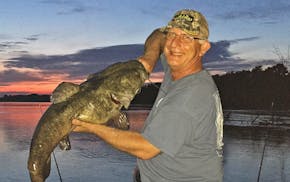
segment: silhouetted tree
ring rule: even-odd
[[[290,108],[290,77],[286,66],[280,63],[279,64],[269,67],[263,71],[262,66],[258,66],[250,71],[240,71],[236,73],[232,72],[221,76],[215,75],[214,78],[220,91],[222,102],[224,108],[235,109],[272,109],[272,103],[274,103],[274,109],[279,110],[285,110]]]

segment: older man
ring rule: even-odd
[[[119,150],[124,151],[137,157],[137,163],[140,170],[141,178],[141,182],[158,182],[162,181],[171,182],[187,182],[202,181],[206,182],[221,181],[223,176],[222,157],[222,151],[223,119],[221,105],[218,91],[214,82],[208,72],[203,69],[202,62],[203,55],[207,52],[210,47],[208,39],[209,32],[206,20],[202,14],[193,10],[182,10],[177,12],[167,26],[153,32],[145,42],[145,54],[138,59],[150,73],[151,72],[161,52],[165,53],[160,57],[166,73],[154,105],[145,123],[141,133],[129,131],[124,131],[100,125],[86,123],[76,120],[72,123],[78,127],[74,131],[90,132],[95,134]]]

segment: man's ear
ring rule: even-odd
[[[201,45],[201,50],[199,54],[199,56],[203,56],[210,48],[211,46],[209,41],[207,40],[202,40]]]

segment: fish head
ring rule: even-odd
[[[124,106],[127,109],[129,106],[132,99],[133,98],[129,95],[123,95],[111,93],[111,98],[113,102],[114,103],[118,105]]]
[[[143,85],[146,79],[148,79],[148,74],[144,68],[143,65],[133,68],[124,69],[124,71],[120,72],[113,77],[110,78],[112,78],[110,86],[110,94],[111,98],[114,103],[119,104],[123,106],[127,109],[132,101],[136,94],[140,93],[142,85]],[[142,63],[137,63],[140,64]],[[118,84],[113,84],[116,83]]]

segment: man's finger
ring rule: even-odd
[[[74,132],[78,132],[83,131],[83,128],[78,126],[73,129]]]
[[[73,119],[72,122],[73,125],[78,125],[76,126],[81,125],[82,125],[83,122],[79,120],[75,119]]]

